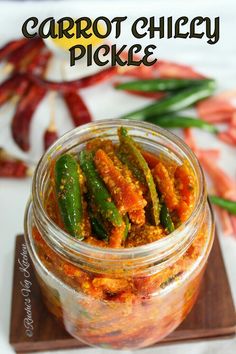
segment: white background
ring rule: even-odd
[[[200,16],[221,16],[220,41],[215,45],[208,45],[205,38],[198,40],[184,40],[180,39],[158,40],[154,41],[158,48],[158,57],[192,65],[200,71],[217,79],[219,83],[219,90],[235,88],[236,84],[236,43],[235,39],[236,27],[236,4],[234,0],[207,0],[189,1],[185,0],[159,1],[98,1],[91,1],[19,2],[0,2],[0,46],[6,41],[20,36],[21,26],[25,19],[33,15],[42,18],[53,16],[59,17],[66,16],[79,17],[85,15],[92,17],[103,15],[110,17],[122,15],[130,17],[124,28],[124,34],[119,43],[131,43],[132,39],[128,34],[130,22],[136,17],[142,16],[171,16],[178,17],[184,15],[191,17]],[[23,181],[0,180],[0,223],[1,227],[0,248],[0,353],[7,354],[14,353],[8,343],[12,277],[15,235],[23,232],[23,217],[26,202],[30,194],[31,179]],[[116,117],[123,113],[146,104],[146,100],[116,92],[107,83],[83,91],[83,95],[95,119]],[[38,109],[35,115],[31,133],[32,147],[29,155],[23,155],[13,142],[10,135],[9,124],[15,108],[10,105],[0,108],[0,145],[20,156],[36,162],[42,151],[42,132],[47,123],[50,113],[47,96]],[[236,350],[235,339],[212,341],[158,347],[158,354],[220,353],[233,354]],[[220,164],[236,181],[236,168],[235,149],[230,148],[207,134],[196,132],[199,145],[209,147],[220,147],[222,151]],[[235,255],[236,240],[231,237],[223,237],[220,231],[220,240],[235,302],[236,302],[236,268]],[[55,108],[57,123],[61,133],[73,127],[67,117],[68,113],[62,102],[57,99]],[[91,354],[106,353],[107,351],[99,349],[84,349],[76,352]],[[57,62],[54,62],[51,75],[60,79],[60,74]],[[156,353],[157,349],[146,349],[135,353],[143,353],[147,354]],[[4,70],[0,66],[0,81],[4,79]],[[75,351],[60,351],[60,353],[64,354]],[[129,350],[123,353],[131,353]]]

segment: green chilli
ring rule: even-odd
[[[127,90],[147,92],[164,91],[168,91],[177,90],[189,87],[205,84],[211,83],[213,79],[162,79],[156,78],[158,79],[137,80],[118,84],[115,89],[122,90]]]
[[[156,189],[154,181],[150,170],[147,163],[133,139],[129,136],[126,128],[122,127],[118,131],[120,143],[120,147],[119,149],[121,154],[125,155],[129,162],[127,166],[132,165],[139,170],[139,174],[142,175],[142,179],[146,182],[149,192],[150,205],[150,209],[154,225],[159,225],[159,200]]]
[[[56,194],[60,212],[65,228],[71,235],[81,240],[83,239],[83,235],[81,235],[82,209],[82,199],[81,195],[79,179],[78,170],[78,164],[75,158],[68,154],[66,154],[59,157],[56,162],[55,167]]]
[[[93,160],[93,154],[88,151],[80,151],[79,157],[80,165],[84,174],[86,178],[89,193],[97,208],[99,213],[103,216],[103,218],[111,222],[115,226],[121,226],[123,221],[121,216],[117,208],[113,202],[111,196],[106,188],[95,167]]]
[[[206,98],[212,95],[215,89],[215,81],[211,80],[207,83],[199,85],[186,89],[182,90],[171,96],[162,99],[156,102],[145,107],[127,114],[121,117],[122,118],[126,119],[143,120],[152,121],[154,115],[155,116],[169,113],[178,111],[186,108],[194,104],[198,101]]]

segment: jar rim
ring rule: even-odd
[[[128,259],[132,253],[132,258],[137,258],[142,257],[152,251],[162,251],[162,252],[182,240],[184,235],[199,214],[206,200],[205,180],[202,169],[195,155],[182,139],[171,132],[156,125],[151,123],[140,121],[117,119],[106,120],[104,119],[86,124],[71,130],[58,139],[44,154],[39,161],[33,177],[32,190],[32,197],[36,212],[47,224],[52,236],[58,244],[63,245],[75,252],[81,253],[92,256],[100,259],[104,256],[118,256],[124,259]],[[129,128],[145,130],[166,138],[180,149],[190,161],[195,175],[198,180],[199,188],[198,187],[194,207],[187,220],[182,223],[178,228],[168,235],[154,242],[140,246],[128,248],[104,248],[88,244],[73,237],[59,227],[47,214],[43,205],[40,193],[39,182],[41,170],[43,165],[50,160],[55,151],[59,151],[60,147],[72,135],[80,133],[81,135],[101,128],[116,128],[120,126],[124,126]]]

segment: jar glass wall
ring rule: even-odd
[[[213,240],[214,232],[213,216],[207,201],[205,183],[201,169],[195,157],[186,145],[176,136],[149,123],[113,120],[91,123],[67,133],[55,143],[40,161],[34,176],[32,191],[32,200],[27,207],[25,221],[25,240],[33,262],[46,306],[64,324],[66,329],[71,335],[88,344],[103,347],[122,349],[127,348],[131,349],[144,347],[160,340],[176,328],[188,314],[196,300],[200,285]],[[195,205],[188,219],[170,235],[152,243],[132,248],[113,249],[96,247],[74,239],[56,225],[45,212],[43,202],[47,194],[50,177],[50,165],[52,160],[59,155],[68,151],[76,153],[83,149],[88,141],[96,137],[108,138],[117,143],[117,128],[122,125],[128,128],[130,134],[146,150],[178,163],[188,163],[195,177],[196,189]]]

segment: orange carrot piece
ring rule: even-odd
[[[191,203],[193,198],[193,194],[194,182],[193,177],[188,169],[185,165],[181,165],[176,168],[175,175],[176,180],[177,178],[178,189],[183,200],[187,202],[187,204],[190,204]]]
[[[33,225],[32,231],[32,235],[34,240],[38,243],[42,245],[46,244],[45,243],[45,242],[37,228],[34,226]]]
[[[95,152],[99,149],[103,149],[107,154],[108,152],[109,151],[114,149],[112,141],[108,139],[94,138],[96,139],[93,139],[86,144],[86,150]]]
[[[232,126],[229,126],[228,130],[227,131],[228,135],[232,138],[235,144],[236,144],[236,127]]]
[[[190,78],[197,79],[201,79],[205,77],[205,76],[195,71],[189,66],[167,61],[162,60],[158,60],[156,64],[155,65],[156,69],[159,73],[160,78],[171,78],[190,79]]]
[[[183,128],[184,140],[185,142],[190,148],[191,149],[195,152],[197,149],[197,144],[193,135],[193,132],[191,128],[185,128],[184,130]]]
[[[233,114],[232,118],[230,122],[230,126],[232,127],[236,127],[236,110]]]
[[[197,104],[197,111],[199,116],[203,119],[209,122],[214,123],[219,123],[229,121],[232,119],[234,112],[235,114],[236,108],[232,101],[231,103],[230,97],[225,96],[222,94],[217,96],[206,99],[202,101]]]
[[[194,182],[193,177],[190,173],[187,167],[183,165],[176,167],[175,175],[176,187],[176,188],[179,194],[180,200],[179,198],[179,203],[177,207],[179,217],[181,221],[185,221],[191,209],[194,199],[194,195],[193,191],[194,187]]]
[[[123,176],[119,169],[115,167],[113,162],[105,152],[101,148],[96,152],[94,160],[96,167],[99,173],[103,179],[111,194],[119,210],[123,214],[136,210],[143,209],[147,204],[141,193],[138,194],[135,186],[132,182],[128,182]]]
[[[200,116],[207,114],[210,114],[214,112],[230,112],[230,113],[235,110],[235,108],[233,104],[227,99],[223,98],[220,98],[216,96],[216,97],[207,98],[207,99],[200,101],[197,105],[197,111]]]
[[[84,274],[80,269],[72,264],[66,263],[65,263],[63,267],[63,269],[66,275],[72,277],[77,276],[82,277]]]
[[[205,76],[195,71],[189,66],[163,60],[159,60],[153,65],[148,67],[142,64],[139,66],[135,66],[123,67],[119,68],[118,73],[120,75],[126,75],[139,78],[140,79],[151,79],[160,77],[161,78],[172,78],[191,79],[189,78],[197,79],[201,79],[205,77]],[[127,59],[127,52],[121,55],[123,59]],[[141,60],[139,56],[137,56],[137,60]]]
[[[225,143],[233,146],[236,145],[236,143],[233,138],[233,137],[228,134],[228,132],[220,132],[218,135],[218,137],[221,141]]]
[[[215,206],[215,208],[218,214],[218,216],[220,220],[222,228],[224,235],[229,235],[233,234],[233,228],[230,217],[229,212],[225,210]]]
[[[220,168],[216,166],[214,161],[207,157],[201,156],[200,161],[205,170],[212,180],[216,191],[219,196],[226,198],[233,197],[236,193],[236,182],[229,176]]]
[[[206,121],[213,124],[226,123],[230,122],[232,118],[233,114],[232,112],[215,112],[213,113],[202,114],[201,117],[201,118]]]
[[[169,210],[171,211],[176,208],[176,207],[178,203],[178,199],[175,190],[174,186],[174,182],[171,178],[166,167],[165,167],[163,163],[159,162],[158,162],[152,172],[153,172],[153,176],[157,183],[158,188],[160,191]]]
[[[142,151],[142,154],[146,161],[150,169],[153,169],[160,161],[155,155],[151,153],[146,151]]]
[[[230,217],[231,221],[231,223],[233,230],[233,235],[235,239],[236,237],[236,216],[235,215],[231,215]]]
[[[235,89],[231,89],[231,90],[224,91],[224,92],[217,95],[216,97],[219,99],[224,99],[231,100],[236,98],[236,91]]]
[[[183,200],[181,198],[177,207],[177,210],[179,218],[183,223],[187,218],[189,214],[189,208],[188,204]]]
[[[117,227],[115,227],[112,229],[109,241],[109,246],[113,248],[117,248],[121,247],[124,236],[126,226],[124,222],[123,222],[121,226]]]
[[[145,222],[145,213],[144,209],[139,209],[137,210],[131,211],[130,210],[129,215],[131,222],[132,222],[138,225],[143,225]]]
[[[199,149],[195,152],[198,159],[205,158],[209,158],[213,161],[215,162],[219,159],[220,155],[220,150],[218,149]]]

